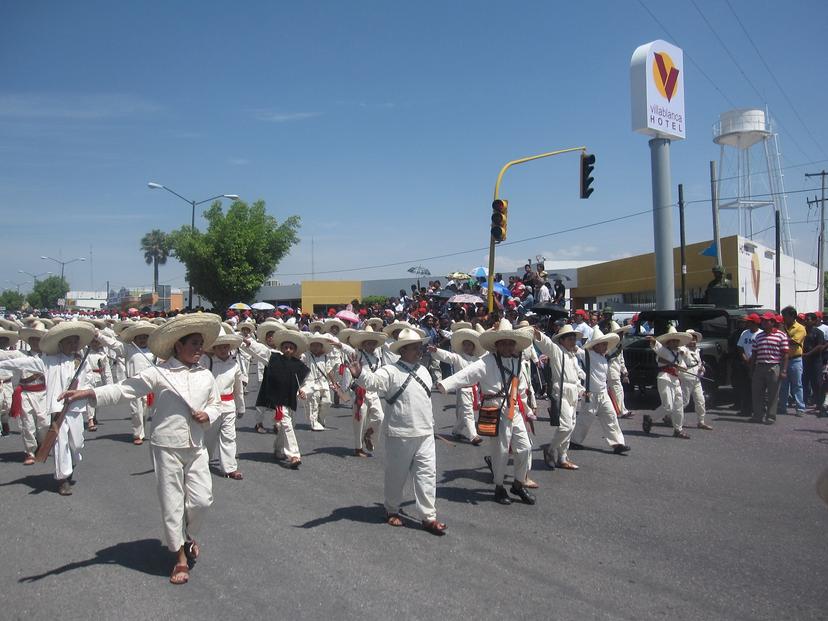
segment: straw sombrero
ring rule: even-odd
[[[0,329],[11,331],[17,331],[20,326],[16,323],[12,321],[6,319],[0,318]]]
[[[158,326],[162,325],[166,323],[167,319],[163,317],[155,317],[150,320],[151,323]]]
[[[674,326],[671,325],[666,333],[663,334],[656,337],[656,340],[664,346],[669,340],[675,340],[679,341],[679,346],[686,346],[692,339],[692,335],[686,332],[677,332]]]
[[[596,346],[606,342],[607,345],[607,353],[612,352],[617,347],[620,342],[620,336],[613,332],[604,335],[596,325],[593,329],[592,338],[582,347],[586,350],[591,350]]]
[[[286,321],[283,322],[283,327],[289,330],[298,331],[300,330],[295,317],[291,317]]]
[[[266,337],[267,333],[272,332],[283,331],[284,327],[283,324],[274,320],[268,320],[259,325],[256,329],[257,340],[264,345],[266,342]]]
[[[313,332],[314,328],[317,328],[319,332],[323,332],[324,330],[324,322],[320,320],[314,320],[308,324],[308,328],[310,332]]]
[[[350,335],[349,342],[350,345],[355,348],[359,348],[364,342],[372,340],[376,341],[377,345],[382,345],[388,338],[388,336],[382,332],[373,330],[370,325],[363,330],[356,331]]]
[[[377,317],[372,317],[365,322],[365,327],[371,327],[373,331],[377,332],[382,330],[384,326],[384,323],[382,319]]]
[[[393,332],[397,330],[401,330],[405,329],[412,330],[418,333],[421,337],[425,337],[426,335],[425,331],[404,321],[396,320],[394,322],[384,327],[383,332],[390,337],[393,338]]]
[[[89,322],[75,321],[62,321],[47,331],[40,341],[40,348],[43,353],[54,355],[58,353],[61,340],[73,336],[78,336],[80,340],[80,348],[85,347],[94,339],[96,330],[94,326]]]
[[[325,333],[325,336],[331,339],[337,339],[340,343],[345,344],[351,345],[350,341],[350,337],[358,331],[352,328],[344,328],[335,336],[329,333]]]
[[[418,343],[422,344],[429,339],[423,336],[422,336],[416,331],[410,328],[403,328],[398,337],[389,347],[390,351],[397,354],[401,348],[409,344]]]
[[[116,335],[120,335],[125,329],[136,323],[135,321],[129,320],[123,320],[113,324],[112,328]]]
[[[137,336],[144,335],[150,335],[158,329],[159,327],[147,321],[132,322],[132,324],[120,332],[119,339],[125,343],[131,343]]]
[[[206,353],[211,353],[216,346],[225,345],[229,345],[231,349],[237,349],[244,340],[242,336],[235,334],[229,324],[222,323],[222,330],[219,335],[210,347],[209,350],[205,348]]]
[[[689,329],[685,332],[695,337],[697,342],[701,342],[703,337],[702,333],[698,331],[691,329]]]
[[[452,332],[451,339],[451,344],[452,350],[456,353],[463,353],[462,343],[465,341],[473,342],[475,347],[472,355],[477,356],[482,356],[485,352],[479,341],[479,333],[473,329],[462,328]]]
[[[282,344],[286,342],[293,343],[296,347],[296,354],[298,355],[304,353],[307,349],[307,341],[301,332],[293,330],[280,330],[273,338],[274,346],[276,349],[280,349]]]
[[[629,325],[622,326],[612,330],[612,332],[621,336],[631,331],[633,327],[632,324],[627,324]]]
[[[40,321],[35,321],[23,328],[18,331],[19,339],[27,343],[29,339],[34,338],[42,339],[47,330],[46,325]]]
[[[323,331],[328,334],[333,326],[339,326],[340,330],[344,329],[348,326],[341,320],[337,318],[333,318],[328,320],[324,322]]]
[[[330,353],[334,345],[334,344],[330,337],[326,335],[316,334],[305,337],[305,341],[307,344],[309,350],[311,345],[314,343],[318,343],[323,346],[323,350],[325,354]]]
[[[505,319],[501,319],[496,328],[488,330],[479,335],[479,341],[481,346],[488,351],[493,353],[496,349],[495,345],[497,341],[507,340],[511,340],[515,341],[515,347],[516,351],[521,351],[532,345],[533,338],[526,330],[520,329],[513,329],[511,323]]]
[[[212,346],[221,329],[220,318],[214,314],[206,313],[195,313],[191,314],[180,315],[155,329],[150,336],[148,345],[152,353],[160,359],[167,360],[174,356],[174,344],[182,338],[192,334],[199,334],[204,338],[203,349],[207,349]]]
[[[472,329],[472,324],[467,321],[455,321],[451,323],[450,329],[453,331],[468,329]]]
[[[20,337],[18,332],[14,330],[0,329],[0,338],[6,338],[9,340],[8,347],[13,348],[16,344]]]

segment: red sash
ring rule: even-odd
[[[354,392],[354,420],[362,420],[362,406],[365,402],[365,389],[361,386],[357,386]]]
[[[346,367],[347,366],[343,363],[339,365],[338,370],[338,374],[339,376],[343,376]]]
[[[153,392],[149,392],[146,397],[147,401],[147,406],[149,407],[153,406],[154,402],[155,396]]]
[[[284,416],[283,410],[283,406],[277,406],[274,411],[274,419],[276,422],[280,422],[283,420]]]
[[[473,411],[478,411],[480,408],[480,398],[479,385],[476,384],[471,387],[472,388],[473,404]]]
[[[664,372],[673,376],[678,377],[678,372],[676,368],[672,366],[667,366],[659,368],[659,372]]]
[[[46,386],[44,382],[39,384],[23,384],[16,386],[13,392],[9,415],[14,418],[21,416],[22,412],[22,392],[42,392],[46,390]]]
[[[227,393],[229,394],[224,394],[220,395],[221,401],[225,402],[234,401],[234,393]]]

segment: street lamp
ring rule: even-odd
[[[65,267],[67,265],[78,261],[83,262],[86,260],[84,257],[80,257],[66,261],[62,261],[58,259],[48,256],[41,256],[41,259],[47,260],[51,260],[61,265],[61,280],[63,280]]]
[[[19,295],[20,291],[20,287],[23,285],[28,283],[30,281],[25,281],[18,283],[12,281],[7,279],[5,282],[9,283],[16,287],[17,292]]]
[[[239,200],[239,196],[235,194],[223,194],[214,196],[200,201],[190,200],[179,194],[165,185],[153,182],[148,182],[147,186],[151,189],[163,189],[178,197],[191,205],[192,209],[191,222],[191,229],[195,230],[195,210],[196,206],[218,199],[223,198],[234,200]],[[193,287],[190,281],[188,298],[190,308],[192,308],[193,294]]]
[[[39,274],[33,274],[23,270],[18,270],[19,273],[27,275],[33,278],[34,284],[38,283],[37,282],[37,279],[43,276],[52,274],[53,272],[49,271]]]

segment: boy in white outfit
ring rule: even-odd
[[[305,407],[312,431],[324,431],[327,413],[332,402],[331,395],[330,376],[338,372],[340,358],[332,353],[333,345],[332,340],[321,335],[315,335],[306,339],[308,348],[301,356],[301,360],[310,371],[301,386],[298,395],[305,403]]]
[[[655,351],[658,365],[657,384],[658,390],[662,403],[656,411],[656,416],[662,415],[664,420],[672,425],[674,431],[673,436],[680,439],[687,439],[691,437],[683,430],[683,417],[684,401],[680,375],[686,370],[679,351],[682,346],[686,345],[692,340],[692,336],[685,332],[677,332],[672,325],[667,332],[657,337],[646,337]],[[653,418],[649,415],[645,415],[643,421],[643,428],[646,433],[650,432]]]
[[[683,365],[687,369],[687,373],[681,373],[680,381],[682,386],[683,404],[686,408],[692,398],[697,419],[697,428],[704,430],[712,430],[711,426],[705,422],[706,406],[702,380],[705,370],[701,354],[698,344],[702,338],[701,332],[693,330],[685,331],[694,338],[684,347],[678,348]]]
[[[380,396],[376,391],[366,389],[355,382],[352,386],[354,394],[353,418],[354,448],[355,457],[367,457],[366,448],[371,452],[374,448],[373,437],[379,430],[384,418],[384,414]],[[365,330],[357,331],[349,335],[349,342],[353,347],[343,346],[343,350],[349,355],[349,359],[355,358],[363,367],[372,373],[376,373],[384,364],[381,357],[384,343],[388,337],[382,332],[377,332],[369,325]]]

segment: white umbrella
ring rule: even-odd
[[[253,304],[252,303],[251,308],[257,310],[275,310],[275,306],[266,302],[257,302]]]

